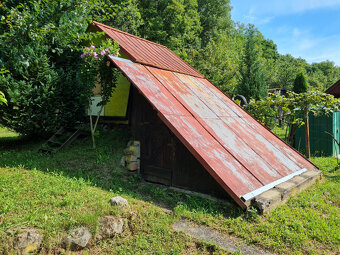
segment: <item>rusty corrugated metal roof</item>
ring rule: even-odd
[[[111,57],[112,61],[149,101],[158,112],[159,116],[169,128],[216,180],[241,207],[246,207],[246,202],[243,197],[249,197],[252,192],[262,189],[279,180],[299,172],[303,169],[316,169],[315,166],[264,127],[213,85],[206,79],[134,63],[128,60]]]
[[[93,22],[93,24],[98,30],[103,31],[107,34],[107,36],[118,42],[122,51],[128,56],[130,60],[139,63],[154,67],[177,72],[185,74],[189,74],[198,77],[204,77],[204,76],[180,58],[165,46],[161,45],[116,29],[97,22]]]
[[[281,180],[291,178],[305,169],[317,169],[314,165],[263,126],[212,84],[206,78],[164,46],[145,40],[94,21],[95,26],[120,44],[121,49],[131,60],[111,57],[112,61],[149,101],[157,111],[159,116],[168,127],[215,179],[241,207],[245,207],[255,192],[264,192],[267,188]]]
[[[340,96],[340,78],[338,81],[325,91],[325,93],[330,94],[337,98],[339,98]]]

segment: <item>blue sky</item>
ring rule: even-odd
[[[340,0],[258,0],[231,0],[231,4],[233,8],[231,12],[233,21],[238,21],[245,24],[250,23],[254,24],[266,38],[271,39],[277,44],[279,53],[284,54],[288,53],[296,57],[301,57],[307,60],[308,63],[319,62],[326,60],[330,60],[340,67]]]

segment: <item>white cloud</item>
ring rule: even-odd
[[[282,1],[280,2],[285,4],[284,5],[282,9],[289,12],[289,11],[296,12],[303,12],[309,10],[325,8],[337,6],[340,6],[340,1],[338,0],[298,0],[294,1],[291,0],[287,1]]]
[[[281,54],[290,54],[295,57],[301,57],[305,59],[310,63],[323,61],[328,60],[332,61],[338,66],[340,66],[340,44],[333,43],[340,40],[340,35],[324,37],[319,37],[311,35],[308,31],[297,30],[294,28],[285,37],[280,39],[278,45],[278,49]]]
[[[276,43],[281,54],[290,54],[296,57],[301,57],[305,59],[310,63],[328,60],[335,62],[340,67],[340,35],[338,27],[340,19],[335,17],[337,11],[340,13],[340,0],[245,0],[231,0],[231,5],[236,7],[232,11],[233,19],[237,20],[245,24],[250,23],[254,24],[263,33],[266,38],[270,38]],[[327,13],[331,13],[329,18]]]
[[[246,9],[246,6],[250,7],[251,12],[247,15],[254,16],[254,12],[255,14],[260,16],[265,15],[284,15],[303,12],[311,10],[327,8],[340,6],[340,0],[275,0],[259,0],[255,1],[251,0],[246,0],[244,4]]]
[[[287,38],[294,46],[296,52],[297,51],[303,51],[308,50],[312,48],[318,44],[324,39],[320,38],[313,38],[313,36],[311,36],[308,30],[302,30],[298,28],[294,27],[290,33],[292,35]]]
[[[259,17],[248,15],[244,17],[246,19],[247,23],[255,24],[257,26],[270,23],[273,19],[275,17],[270,16],[261,18]]]

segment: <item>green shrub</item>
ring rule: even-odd
[[[88,90],[80,84],[77,74],[81,61],[79,49],[88,24],[93,18],[100,21],[104,19],[109,20],[114,15],[117,5],[106,0],[92,1],[68,1],[45,0],[24,2],[9,1],[5,2],[0,7],[0,61],[0,69],[7,71],[0,76],[0,91],[4,92],[9,105],[0,105],[0,124],[8,127],[22,134],[35,135],[46,135],[53,132],[61,126],[70,125],[84,116]]]
[[[294,82],[293,91],[296,93],[303,93],[307,92],[308,88],[308,86],[307,81],[303,72],[301,72],[297,74],[295,79]]]

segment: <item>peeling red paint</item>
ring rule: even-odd
[[[248,204],[241,199],[242,196],[292,174],[304,168],[311,170],[316,169],[314,165],[263,126],[211,83],[201,74],[164,46],[137,37],[99,23],[94,21],[93,25],[99,30],[104,31],[106,35],[119,43],[122,51],[128,56],[130,60],[112,57],[111,60],[146,98],[157,111],[160,118],[227,193],[244,209]]]
[[[241,197],[246,194],[303,168],[315,169],[315,166],[305,159],[252,118],[243,110],[206,80],[191,76],[146,66],[112,57],[113,62],[131,81],[157,110],[160,117],[164,122],[215,179],[234,199],[242,207],[246,207]]]

